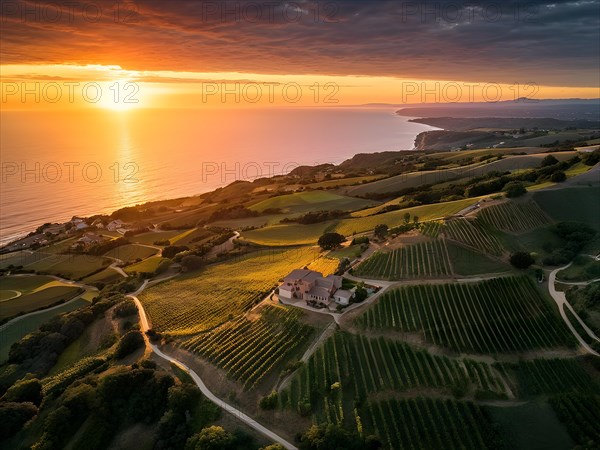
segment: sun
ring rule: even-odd
[[[95,105],[101,108],[116,111],[125,111],[140,108],[142,104],[142,98],[141,94],[140,83],[125,79],[117,79],[99,83],[101,95]]]

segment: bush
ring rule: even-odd
[[[166,246],[162,251],[161,255],[165,258],[172,258],[179,253],[189,250],[190,249],[186,246]]]
[[[532,265],[535,261],[531,254],[527,252],[517,252],[512,254],[510,258],[510,263],[515,267],[519,269],[526,269]]]
[[[38,413],[38,408],[32,403],[2,402],[4,403],[0,403],[0,422],[3,426],[0,426],[0,441],[8,438],[12,436],[22,428],[24,424],[34,417]]]
[[[550,178],[551,181],[554,182],[562,182],[566,180],[568,178],[567,177],[564,171],[558,170],[554,172],[553,172]]]
[[[272,410],[276,408],[278,401],[278,391],[274,391],[268,395],[261,398],[259,402],[259,406],[261,409],[268,410]]]
[[[3,401],[14,402],[30,402],[38,406],[41,404],[43,398],[42,385],[38,379],[33,378],[28,380],[22,380],[16,383],[8,389],[2,399]]]
[[[129,331],[122,337],[118,344],[114,355],[116,359],[120,359],[128,355],[144,345],[144,339],[142,333],[139,331]]]
[[[210,426],[201,430],[201,432],[194,435],[188,439],[185,446],[185,450],[223,450],[231,448],[234,439],[233,435],[227,432],[221,426]]]
[[[541,167],[545,167],[554,165],[558,163],[559,162],[557,158],[552,155],[548,155],[542,160],[541,165]]]
[[[117,318],[118,317],[123,318],[121,317],[126,317],[131,316],[138,313],[137,308],[133,300],[127,299],[116,306],[114,310],[113,317]]]
[[[518,197],[523,195],[527,193],[526,189],[522,183],[515,181],[507,183],[504,187],[503,190],[506,194],[507,197],[512,198]]]
[[[190,271],[200,269],[204,264],[204,260],[202,257],[194,255],[188,255],[181,259],[181,265],[185,271]]]

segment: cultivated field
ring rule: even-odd
[[[386,279],[397,280],[405,278],[444,277],[452,275],[452,270],[444,240],[433,240],[388,251],[378,251],[354,269],[354,275],[370,279]]]
[[[519,394],[522,396],[530,396],[574,392],[593,394],[600,394],[600,385],[585,371],[580,363],[574,359],[538,359],[529,361],[520,361],[512,368],[509,364],[506,369],[513,369],[516,374],[519,385]]]
[[[542,209],[534,201],[522,202],[516,202],[511,201],[483,208],[479,211],[478,216],[483,222],[496,228],[502,230],[514,232],[521,232],[541,227],[547,225],[550,221]]]
[[[145,291],[140,297],[149,314],[154,330],[180,335],[193,334],[210,329],[246,311],[277,285],[278,281],[292,270],[307,265],[318,257],[318,250],[309,248],[299,247],[291,249],[280,249],[259,251],[221,263],[208,266],[204,269],[157,285]]]
[[[308,269],[320,272],[325,276],[332,274],[334,274],[337,269],[339,265],[339,261],[338,259],[322,256],[314,261],[308,265]]]
[[[600,445],[600,427],[597,426],[600,422],[600,397],[595,396],[572,394],[564,394],[549,398],[549,402],[559,418],[565,424],[568,431],[574,441],[586,448],[598,448]]]
[[[242,317],[227,323],[211,332],[198,335],[183,342],[183,347],[208,359],[220,368],[224,369],[231,378],[242,381],[245,388],[251,388],[262,380],[275,367],[298,349],[304,347],[313,333],[313,329],[309,326],[302,323],[299,319],[303,314],[301,310],[295,309],[289,309],[277,306],[269,306],[262,309],[260,318],[253,320]]]
[[[365,208],[379,203],[375,201],[343,196],[320,190],[303,192],[278,196],[262,201],[251,206],[250,209],[256,211],[261,212],[267,209],[277,208],[287,213],[299,214],[312,211],[327,210],[336,210],[351,211]]]
[[[492,424],[489,416],[484,409],[470,402],[462,402],[454,400],[440,400],[428,398],[418,397],[413,399],[401,400],[392,399],[369,403],[368,409],[372,424],[366,420],[366,429],[381,437],[386,448],[395,449],[418,449],[427,450],[468,449],[479,450],[499,448],[500,437]]]
[[[477,219],[473,220],[462,218],[458,218],[446,221],[444,231],[449,238],[469,246],[486,254],[490,254],[498,256],[502,254],[503,250],[502,246],[496,237],[484,229]]]
[[[126,262],[138,259],[144,259],[157,253],[157,250],[153,248],[140,245],[132,244],[117,247],[104,254],[104,256],[119,259]]]
[[[355,321],[365,329],[391,329],[406,332],[419,332],[428,342],[457,351],[484,353],[490,354],[562,347],[573,347],[574,343],[572,335],[528,278],[506,277],[475,283],[410,286],[386,292],[378,301]]]
[[[402,392],[411,389],[432,389],[450,394],[455,389],[492,392],[499,396],[506,391],[499,377],[487,364],[467,360],[461,361],[443,356],[435,356],[423,350],[419,350],[402,342],[380,338],[373,339],[358,335],[338,332],[326,341],[292,379],[288,388],[281,392],[281,405],[298,410],[304,409],[310,411],[317,422],[341,423],[353,415],[351,404],[368,399],[372,394],[394,390]]]

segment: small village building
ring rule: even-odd
[[[109,222],[106,226],[106,229],[109,231],[116,231],[121,228],[125,225],[124,222],[119,219]]]

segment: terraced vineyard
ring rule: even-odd
[[[411,286],[386,292],[380,299],[361,316],[356,319],[357,324],[367,329],[391,329],[422,334],[428,342],[458,351],[471,351],[482,353],[514,352],[535,349],[574,346],[574,340],[569,331],[542,297],[530,279],[524,278],[507,277],[472,283]]]
[[[498,229],[514,232],[519,232],[533,229],[541,227],[550,223],[549,219],[537,203],[533,201],[523,202],[514,202],[510,201],[481,209],[477,216],[484,222]]]
[[[183,342],[183,347],[206,358],[226,371],[231,378],[242,381],[245,388],[251,388],[263,379],[279,362],[288,357],[297,349],[305,345],[313,333],[313,329],[299,320],[303,313],[297,309],[287,309],[282,307],[268,306],[261,311],[261,317],[256,320],[249,320],[243,317],[224,325],[213,331],[193,337]]]
[[[278,281],[292,270],[307,265],[318,257],[318,251],[312,248],[300,247],[292,249],[277,249],[252,253],[240,258],[209,266],[199,272],[194,273],[159,284],[147,290],[139,297],[149,314],[153,329],[178,335],[193,334],[213,328],[248,310],[269,291],[276,286]]]
[[[421,233],[425,235],[434,238],[438,238],[439,234],[443,227],[443,223],[440,221],[429,221],[422,224]]]
[[[367,434],[374,433],[380,437],[386,448],[395,449],[421,449],[425,450],[470,449],[478,450],[499,448],[499,436],[493,427],[490,419],[485,410],[470,402],[461,402],[454,400],[437,400],[419,397],[414,399],[400,400],[391,399],[378,402],[369,403],[368,410],[372,419],[372,424],[366,421]]]
[[[539,395],[571,392],[590,393],[588,394],[600,393],[600,387],[575,359],[556,359],[544,360],[540,359],[529,361],[521,361],[516,365],[515,370],[519,384],[520,393],[523,395]]]
[[[446,222],[444,231],[449,238],[469,246],[486,254],[501,255],[503,251],[502,246],[496,237],[484,230],[477,220],[470,220],[462,218],[457,218]]]
[[[361,277],[375,279],[386,279],[397,280],[405,278],[442,277],[452,275],[452,270],[446,246],[443,240],[433,240],[389,251],[378,251],[355,269],[354,274]]]
[[[370,394],[392,390],[404,391],[408,389],[433,388],[450,393],[454,388],[493,392],[501,396],[505,391],[504,386],[499,377],[487,364],[467,360],[462,362],[443,356],[435,356],[423,350],[418,350],[407,344],[382,338],[371,339],[361,336],[340,332],[328,339],[311,357],[306,365],[297,373],[286,390],[282,391],[280,397],[282,405],[298,410],[304,409],[313,413],[318,422],[343,423],[344,419],[352,415],[352,410],[348,406],[361,399],[367,399]]]
[[[600,422],[600,398],[597,396],[587,396],[575,394],[563,394],[555,397],[550,397],[549,401],[552,407],[555,411],[561,422],[565,423],[567,429],[572,438],[579,444],[591,449],[600,447],[600,428],[598,425]]]

